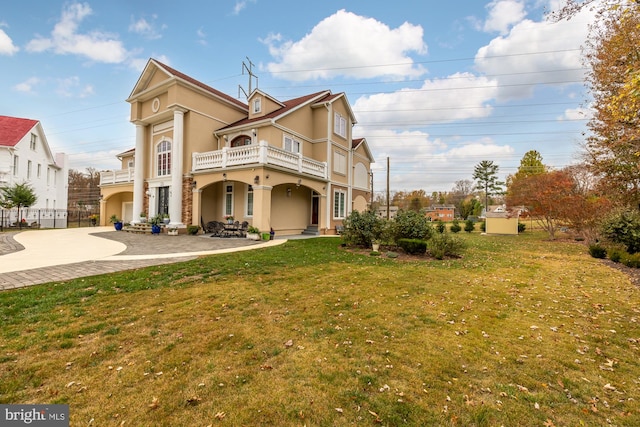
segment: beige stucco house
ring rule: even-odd
[[[507,208],[506,205],[491,205],[485,214],[485,230],[486,234],[497,234],[518,235],[518,225],[521,208]]]
[[[127,100],[131,105],[131,121],[136,127],[136,148],[119,154],[123,169],[101,172],[101,221],[103,225],[114,214],[126,222],[138,223],[141,211],[150,216],[168,212],[171,225],[179,228],[224,220],[228,215],[241,222],[246,221],[264,232],[272,229],[279,234],[298,234],[306,230],[320,234],[333,234],[337,225],[353,210],[365,210],[371,201],[370,166],[374,160],[365,139],[352,139],[352,129],[356,120],[344,93],[334,94],[327,90],[282,102],[257,89],[250,93],[246,103],[218,91],[158,61],[150,59]]]

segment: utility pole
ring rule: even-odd
[[[389,189],[390,183],[390,159],[391,158],[387,157],[387,187],[386,191],[387,207],[387,213],[386,211],[388,221],[390,218],[390,187]]]
[[[370,177],[371,193],[371,198],[370,205],[373,209],[374,199],[374,188],[373,173],[371,170],[369,173]]]
[[[242,76],[246,72],[248,75],[248,92],[244,90],[241,85],[237,86],[239,87],[238,94],[238,98],[240,98],[240,93],[241,91],[244,95],[247,100],[252,91],[252,84],[254,77],[256,81],[256,89],[258,85],[258,76],[254,74],[252,70],[254,65],[248,57],[246,57],[248,64],[248,66],[243,60],[242,65]]]

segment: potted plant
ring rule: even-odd
[[[187,228],[187,233],[190,235],[197,235],[200,229],[200,226],[194,225],[188,225]]]
[[[118,231],[122,230],[123,224],[121,220],[115,214],[110,217],[110,223],[114,224],[114,227],[116,231]]]
[[[233,215],[228,215],[224,217],[226,218],[224,219],[226,219],[228,224],[232,224],[234,220],[234,219]]]
[[[170,222],[170,217],[168,213],[164,213],[163,215],[162,213],[162,218],[165,225],[169,224]]]
[[[253,226],[249,226],[247,229],[247,236],[246,234],[247,239],[252,240],[260,240],[261,236],[260,237],[260,232],[258,228]]]
[[[140,221],[144,223],[145,222],[147,221],[147,216],[146,212],[142,211],[144,212],[140,212]]]
[[[96,214],[94,214],[90,216],[90,219],[92,226],[96,226],[97,222],[99,218],[100,217]]]
[[[162,216],[163,215],[159,214],[151,218],[150,218],[149,222],[152,226],[152,234],[159,234],[161,230],[160,223],[162,223]]]
[[[167,234],[173,236],[177,236],[178,234],[178,228],[176,227],[169,227],[167,230]]]
[[[380,241],[376,239],[375,239],[373,240],[372,241],[372,249],[374,252],[378,252],[379,250],[380,245]]]

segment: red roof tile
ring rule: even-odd
[[[37,120],[4,116],[0,116],[0,146],[14,147],[38,122]]]

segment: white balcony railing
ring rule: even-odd
[[[192,159],[193,171],[200,171],[210,169],[217,169],[229,167],[256,164],[266,164],[273,165],[301,173],[327,179],[327,163],[304,157],[298,153],[294,153],[268,145],[262,141],[260,145],[231,148],[226,147],[220,150],[202,153],[192,153]]]
[[[127,168],[129,169],[110,171],[104,171],[100,173],[100,185],[116,184],[123,183],[132,183],[134,180],[134,168]]]
[[[218,169],[223,169],[228,167],[258,164],[279,166],[299,173],[327,179],[328,175],[326,162],[321,162],[305,157],[298,153],[292,153],[261,142],[260,145],[236,147],[202,153],[192,153],[193,172],[198,171]],[[124,169],[124,170],[106,171],[100,172],[100,185],[130,183],[134,182],[134,168]]]

